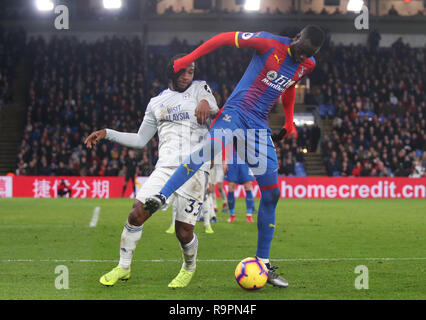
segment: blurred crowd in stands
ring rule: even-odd
[[[122,175],[126,169],[124,165],[129,150],[104,141],[94,150],[87,149],[83,144],[84,139],[94,130],[107,127],[126,132],[137,132],[144,113],[148,98],[144,76],[143,67],[146,63],[143,57],[141,43],[136,37],[132,40],[113,37],[90,43],[80,42],[73,38],[53,39],[48,43],[43,38],[29,39],[27,51],[31,53],[32,77],[28,94],[28,105],[26,125],[19,150],[17,174],[36,175]],[[154,140],[140,151],[140,164],[138,174],[145,175],[151,172],[157,156],[157,140]]]
[[[321,130],[316,122],[313,126],[307,126],[306,124],[301,127],[297,127],[298,134],[297,137],[290,137],[275,143],[279,166],[278,173],[283,176],[306,176],[306,172],[304,166],[305,158],[305,154],[309,152],[315,152],[318,150],[321,133]]]
[[[424,77],[426,71],[425,54],[426,46],[422,48],[412,48],[399,39],[389,48],[378,48],[378,43],[372,40],[368,46],[330,46],[323,56],[319,57],[320,62],[313,78],[313,91],[305,99],[310,103],[319,105],[321,117],[332,119],[333,130],[331,134],[323,138],[322,151],[328,176],[425,176],[426,158],[426,99]]]
[[[385,177],[400,176],[420,177],[425,176],[426,158],[425,145],[426,139],[424,109],[422,114],[403,117],[380,118],[375,114],[371,120],[366,114],[362,117],[357,116],[351,119],[349,116],[345,116],[344,120],[337,123],[330,136],[325,137],[321,147],[324,157],[324,163],[329,176],[360,176],[364,177],[373,176]]]
[[[106,127],[125,132],[137,132],[149,100],[167,87],[166,67],[169,56],[190,51],[195,47],[176,39],[168,46],[150,47],[145,56],[142,42],[137,38],[130,39],[111,36],[88,43],[69,37],[46,40],[42,38],[30,38],[25,49],[31,64],[31,79],[28,92],[26,125],[18,152],[16,175],[74,175],[103,176],[125,175],[128,149],[107,141],[102,141],[96,149],[90,150],[83,145],[84,139],[94,130]],[[320,114],[333,124],[333,131],[320,139],[321,131],[318,125],[298,127],[298,138],[284,140],[276,144],[277,154],[280,163],[279,174],[287,176],[306,176],[303,166],[307,152],[322,152],[328,176],[424,176],[426,162],[425,107],[424,75],[426,71],[424,48],[411,48],[400,40],[390,48],[378,48],[379,35],[372,33],[367,46],[346,46],[334,45],[328,41],[317,57],[318,66],[310,76],[312,89],[306,93],[305,102],[325,108]],[[218,104],[221,108],[246,68],[253,54],[250,50],[225,47],[197,60],[195,79],[207,80],[214,92]],[[137,175],[150,175],[158,158],[158,140],[156,136],[147,146],[138,152]]]
[[[102,39],[90,44],[71,38],[58,39],[54,37],[48,42],[41,38],[29,39],[27,51],[31,53],[32,77],[28,94],[28,104],[26,124],[22,140],[19,146],[16,175],[125,175],[128,149],[112,143],[104,141],[94,150],[88,150],[83,144],[84,138],[94,130],[106,127],[125,132],[136,132],[143,118],[145,108],[150,98],[155,96],[167,87],[166,69],[167,60],[166,56],[193,50],[185,41],[174,40],[168,47],[151,48],[145,59],[142,53],[141,43],[136,37],[132,40],[115,37]],[[218,106],[222,107],[243,73],[251,58],[251,53],[249,49],[235,50],[231,48],[222,48],[197,61],[195,79],[206,79],[213,90]],[[280,173],[284,175],[304,175],[303,169],[298,170],[297,163],[303,163],[303,149],[312,143],[308,132],[302,130],[298,139],[282,141],[279,147]],[[156,136],[138,155],[139,164],[136,175],[149,175],[153,169],[158,157],[158,140]],[[144,71],[144,66],[150,67]]]
[[[16,73],[15,67],[20,56],[21,58],[25,44],[25,32],[21,29],[13,30],[15,31],[5,30],[0,24],[0,111],[5,104],[12,101],[12,90],[11,85],[15,77]]]

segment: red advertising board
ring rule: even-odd
[[[120,197],[124,183],[124,177],[56,177],[34,176],[17,176],[13,178],[13,197],[51,198],[56,198],[58,193],[58,188],[63,179],[69,189],[71,189],[71,198],[116,198]],[[125,195],[128,198],[133,192],[131,183],[129,183]]]
[[[292,178],[280,177],[278,183],[282,198],[306,199],[310,198],[329,199],[359,199],[366,198],[399,199],[426,198],[426,178],[353,178],[319,177]],[[42,198],[56,198],[58,187],[63,179],[67,186],[72,190],[71,198],[115,198],[120,197],[124,183],[124,177],[50,177],[28,176],[15,176],[12,183],[1,182],[3,196]],[[244,187],[239,185],[234,193],[237,198],[245,197]],[[147,177],[137,177],[136,182],[136,192],[143,184]],[[260,198],[260,190],[255,181],[253,187],[253,193],[255,197]],[[129,197],[134,195],[130,181],[124,196]],[[227,186],[225,181],[225,191]]]

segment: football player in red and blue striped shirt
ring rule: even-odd
[[[314,69],[316,63],[313,57],[320,49],[324,40],[324,33],[319,27],[310,25],[304,28],[296,37],[292,38],[274,35],[267,32],[230,32],[218,34],[201,45],[189,54],[175,61],[171,73],[178,76],[186,66],[203,56],[222,46],[230,46],[256,49],[253,57],[242,78],[211,125],[210,132],[211,138],[202,150],[197,150],[180,165],[159,193],[145,202],[145,209],[152,214],[162,206],[167,198],[182,185],[200,168],[203,163],[211,160],[224,146],[237,140],[237,150],[240,156],[251,168],[261,191],[261,198],[258,213],[258,237],[256,257],[265,263],[269,269],[268,282],[278,287],[288,287],[288,282],[273,271],[277,268],[270,266],[269,253],[275,226],[275,209],[280,196],[280,190],[278,184],[278,162],[268,123],[268,114],[279,97],[282,101],[286,119],[277,139],[281,139],[296,131],[293,122],[295,95],[295,84]],[[243,153],[238,146],[238,142],[243,142]],[[225,139],[230,135],[232,139]]]

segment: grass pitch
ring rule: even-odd
[[[171,210],[157,213],[145,223],[142,238],[135,252],[131,279],[109,288],[100,285],[99,277],[110,270],[118,263],[120,236],[133,200],[127,199],[0,199],[0,299],[129,299],[152,300],[235,300],[341,299],[426,299],[426,200],[280,200],[277,209],[276,229],[271,251],[272,264],[280,267],[277,271],[289,281],[290,286],[285,289],[266,286],[258,291],[243,291],[234,280],[234,270],[240,259],[255,255],[257,238],[256,224],[245,223],[245,200],[236,200],[237,221],[232,224],[226,223],[227,215],[218,212],[219,223],[212,224],[215,234],[205,234],[202,223],[197,224],[195,230],[199,238],[197,271],[190,285],[183,289],[170,289],[166,286],[181,268],[181,252],[176,236],[164,233],[171,221]],[[355,280],[360,274],[355,273],[355,268],[360,265],[368,267],[368,289],[355,289]],[[68,269],[69,289],[56,289],[55,282],[64,273],[54,273],[60,264]],[[97,227],[89,227],[96,206],[101,208]]]

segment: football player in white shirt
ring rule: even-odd
[[[182,161],[193,151],[203,145],[204,139],[208,132],[208,122],[219,110],[214,97],[209,87],[205,81],[193,81],[195,65],[192,64],[177,74],[173,74],[173,61],[184,55],[179,55],[172,58],[168,67],[169,87],[157,96],[152,98],[147,107],[143,121],[137,133],[126,133],[105,129],[94,132],[84,141],[88,148],[92,148],[103,138],[131,148],[143,148],[158,130],[159,142],[159,157],[155,169],[139,191],[137,195],[122,232],[120,247],[120,259],[117,267],[100,278],[101,285],[112,286],[119,280],[127,280],[130,276],[130,266],[136,246],[141,237],[144,222],[150,217],[150,213],[144,209],[144,203],[147,198],[158,193],[162,187]],[[176,234],[182,248],[183,264],[179,274],[169,283],[169,287],[184,287],[188,285],[195,271],[198,245],[198,240],[194,232],[194,227],[198,214],[202,207],[207,181],[209,162],[197,174],[174,193],[168,204],[173,203],[177,206],[175,226]]]

